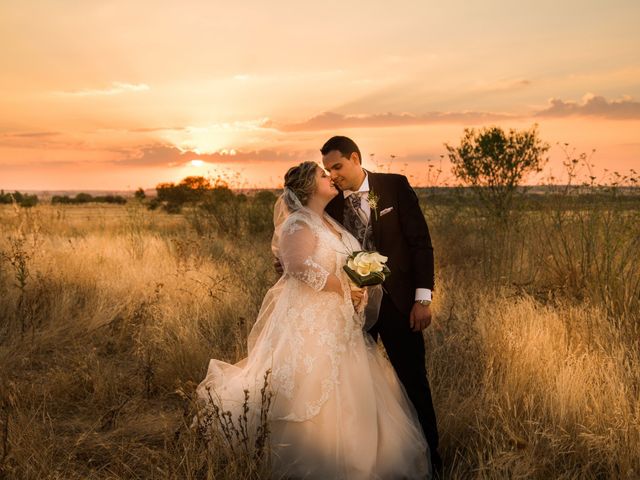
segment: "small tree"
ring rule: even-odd
[[[187,201],[197,202],[203,199],[206,192],[211,190],[213,187],[207,178],[200,176],[188,176],[181,180],[177,187],[183,191]]]
[[[523,131],[509,130],[508,134],[498,127],[486,127],[478,131],[466,128],[459,147],[453,147],[445,143],[450,161],[453,165],[453,173],[467,185],[471,185],[482,203],[492,214],[501,219],[506,219],[511,208],[516,191],[523,180],[529,173],[541,171],[548,158],[543,158],[544,153],[549,149],[549,145],[541,141],[537,132],[537,123],[529,130]]]
[[[74,202],[77,203],[86,203],[94,201],[92,195],[87,193],[82,192],[77,194],[76,194]]]
[[[146,196],[144,189],[141,187],[139,187],[136,191],[134,195],[134,197],[138,200],[143,200]]]

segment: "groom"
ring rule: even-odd
[[[434,409],[425,366],[425,350],[422,330],[429,326],[432,316],[430,305],[434,286],[434,267],[433,250],[427,225],[416,195],[405,175],[374,173],[363,169],[360,150],[352,139],[342,136],[334,136],[327,141],[321,149],[323,165],[340,192],[326,207],[326,212],[343,225],[358,239],[366,250],[375,250],[388,257],[387,263],[392,273],[384,285],[385,289],[377,322],[369,332],[375,340],[380,336],[390,360],[416,409],[421,425],[430,448],[434,470],[440,470],[441,461],[438,451],[438,434]]]

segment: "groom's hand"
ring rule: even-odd
[[[430,305],[425,306],[415,302],[410,313],[410,327],[412,331],[420,331],[426,328],[430,325],[432,317],[431,309]]]

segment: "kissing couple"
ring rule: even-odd
[[[404,175],[369,172],[363,168],[360,150],[351,138],[334,135],[321,148],[323,167],[309,160],[289,169],[284,178],[284,191],[274,206],[274,231],[272,248],[281,277],[267,292],[248,340],[248,356],[234,365],[211,358],[205,379],[197,387],[197,396],[201,409],[192,424],[202,426],[201,420],[215,408],[239,419],[248,400],[249,435],[254,435],[261,418],[261,390],[266,372],[271,371],[270,386],[274,395],[267,415],[272,478],[343,479],[425,479],[441,468],[436,421],[425,365],[425,349],[422,331],[431,324],[431,297],[434,286],[434,262],[430,234],[417,196]],[[391,273],[385,278],[379,296],[373,295],[374,287],[356,288],[344,268],[352,254],[362,250],[382,254]],[[388,359],[376,345],[380,337]]]

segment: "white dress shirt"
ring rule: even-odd
[[[365,169],[365,177],[358,190],[344,190],[343,193],[345,200],[351,195],[357,192],[369,192],[370,190],[368,178],[368,174]],[[364,213],[367,224],[370,220],[371,210],[368,200],[368,195],[361,194],[361,209]],[[432,300],[432,290],[425,288],[416,288],[415,300]]]

